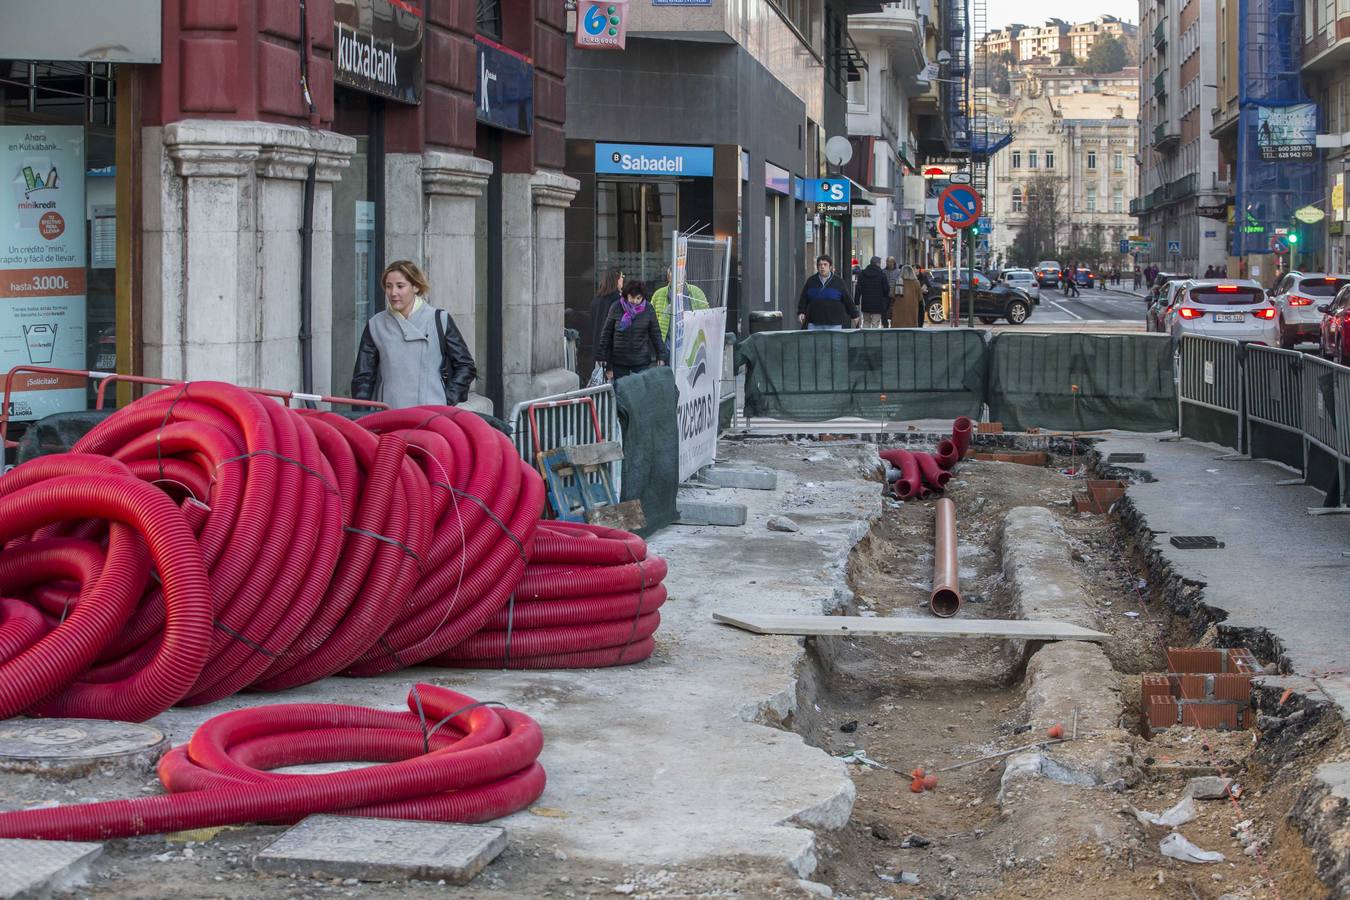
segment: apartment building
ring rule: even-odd
[[[989,59],[994,60],[1009,59],[1013,62],[1020,61],[1018,37],[1025,26],[1018,24],[1012,24],[1004,28],[988,31],[983,39],[984,47]]]
[[[1151,239],[1151,249],[1139,254],[1139,261],[1177,270],[1202,271],[1208,266],[1224,264],[1227,254],[1227,226],[1222,216],[1228,186],[1219,177],[1219,147],[1209,128],[1216,95],[1217,50],[1213,38],[1216,32],[1217,0],[1165,0],[1141,3],[1140,126],[1140,173],[1138,198],[1131,203],[1131,213],[1139,218],[1139,232]]]
[[[865,61],[856,80],[848,82],[848,131],[854,155],[845,171],[873,195],[873,204],[855,206],[852,218],[852,255],[863,261],[873,255],[908,260],[916,259],[921,244],[919,229],[924,210],[923,180],[917,176],[918,142],[910,98],[929,89],[928,82],[919,80],[926,64],[925,43],[927,20],[934,4],[915,0],[886,3],[882,12],[849,16],[849,32]]]
[[[1029,26],[1021,29],[1016,37],[1018,61],[1027,63],[1042,59],[1053,65],[1059,63],[1062,54],[1070,51],[1069,32],[1069,25],[1060,19],[1051,19],[1039,26]]]
[[[1073,24],[1068,30],[1069,50],[1078,61],[1084,61],[1103,37],[1110,36],[1121,42],[1131,59],[1135,58],[1135,44],[1138,38],[1138,27],[1114,16],[1102,15],[1090,21]]]

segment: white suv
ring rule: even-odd
[[[1272,292],[1272,300],[1279,311],[1280,346],[1290,350],[1300,342],[1317,343],[1320,339],[1322,315],[1316,308],[1320,305],[1331,302],[1343,287],[1350,285],[1350,276],[1294,272],[1286,275]]]
[[[1227,338],[1239,341],[1277,346],[1279,342],[1278,311],[1257,282],[1249,280],[1213,280],[1201,279],[1187,282],[1180,290],[1170,317],[1170,331],[1175,343],[1179,343],[1182,335],[1187,334]]]

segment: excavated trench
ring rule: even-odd
[[[1316,861],[1283,818],[1303,777],[1342,740],[1328,716],[1309,715],[1275,747],[1257,746],[1255,730],[1226,733],[1174,727],[1147,740],[1140,735],[1140,675],[1166,670],[1165,647],[1214,642],[1218,633],[1203,618],[1171,612],[1176,605],[1118,513],[1078,514],[1070,498],[1083,488],[1083,458],[1053,452],[1047,467],[965,461],[946,491],[956,504],[963,618],[1046,618],[1039,584],[1052,581],[1068,599],[1056,615],[1112,634],[1105,644],[1032,644],[1008,640],[889,637],[809,638],[799,671],[797,705],[786,726],[848,764],[858,792],[850,823],[840,831],[819,833],[821,864],[814,876],[841,896],[1006,897],[1072,896],[1213,898],[1330,896],[1316,878]],[[852,552],[835,612],[847,616],[926,616],[933,561],[933,503],[882,500],[883,513]],[[1241,802],[1197,801],[1198,817],[1179,829],[1195,846],[1224,853],[1222,863],[1181,863],[1159,853],[1168,829],[1139,822],[1133,808],[1162,812],[1181,799],[1189,777],[1222,773],[1241,782]],[[1001,752],[1048,739],[1048,728],[1058,723],[1071,735],[1077,717],[1079,740],[1004,757]],[[937,789],[915,793],[910,784],[916,767],[938,776]]]

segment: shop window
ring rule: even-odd
[[[670,235],[677,223],[677,182],[672,180],[650,181],[622,180],[607,181],[597,180],[596,224],[597,271],[611,265],[622,267],[628,279],[640,278],[653,288],[665,282],[665,271],[671,260]]]
[[[0,372],[24,364],[83,370],[131,370],[131,360],[118,360],[117,235],[129,222],[128,211],[117,207],[117,142],[131,138],[116,132],[116,66],[95,64],[0,61],[0,167],[12,199],[0,212],[0,228],[10,239],[0,244],[0,302],[3,306],[3,332],[12,339],[0,341]],[[92,390],[86,379],[79,378],[49,388],[15,392],[9,410],[14,421],[28,421],[54,413],[86,409]]]

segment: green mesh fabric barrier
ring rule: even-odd
[[[614,384],[620,419],[624,454],[620,501],[640,500],[647,525],[640,534],[647,535],[675,521],[679,471],[678,448],[679,438],[676,419],[677,393],[673,371],[669,366],[655,366],[643,372],[616,380]]]
[[[837,332],[817,331],[765,332],[752,335],[737,346],[736,365],[747,367],[745,383],[745,414],[804,421],[817,421],[846,416],[880,419],[944,418],[967,415],[978,418],[984,398],[988,352],[984,331],[952,328],[876,329]]]

